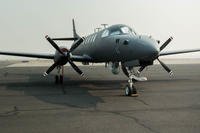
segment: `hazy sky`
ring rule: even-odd
[[[151,35],[162,42],[172,35],[174,39],[166,49],[166,51],[185,49],[189,49],[200,48],[200,1],[196,0],[82,0],[84,1],[78,0],[0,0],[0,51],[11,51],[45,53],[53,53],[54,50],[44,37],[47,34],[52,37],[72,37],[72,25],[71,19],[75,17],[77,30],[80,35],[86,35],[93,32],[95,27],[99,27],[101,23],[106,23],[110,25],[120,23],[129,25],[136,30],[136,32],[140,34]],[[175,56],[178,57],[200,57],[200,53],[186,54],[183,56]],[[70,46],[71,42],[59,44],[62,45],[66,45]],[[0,56],[3,59],[8,58],[4,56]]]

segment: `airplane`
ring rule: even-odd
[[[11,52],[4,52],[0,51],[0,54],[3,55],[17,56],[34,58],[51,59],[55,61],[42,76],[46,76],[57,67],[58,72],[55,78],[55,83],[63,83],[64,68],[62,67],[66,64],[69,63],[71,66],[79,75],[84,76],[84,74],[74,62],[81,62],[85,65],[88,65],[90,63],[105,63],[106,66],[110,65],[113,74],[119,74],[120,70],[120,65],[123,72],[128,78],[128,83],[125,87],[125,96],[138,96],[137,90],[135,86],[134,87],[134,82],[139,81],[145,81],[148,79],[145,77],[141,77],[140,74],[147,66],[153,65],[154,61],[157,60],[166,71],[171,75],[173,75],[172,70],[163,62],[158,58],[161,56],[171,55],[184,53],[195,52],[200,51],[200,49],[185,50],[168,52],[163,51],[167,45],[171,42],[173,38],[171,37],[165,41],[161,46],[160,41],[155,39],[150,36],[140,35],[136,33],[133,29],[128,26],[123,24],[118,24],[107,27],[105,25],[104,28],[89,35],[85,37],[82,37],[77,34],[74,19],[72,20],[73,30],[73,37],[65,38],[52,38],[47,35],[45,37],[48,42],[53,46],[55,50],[55,54],[43,54]],[[74,41],[70,49],[66,47],[59,47],[56,43],[56,41]],[[134,69],[135,67],[140,67],[136,72]]]

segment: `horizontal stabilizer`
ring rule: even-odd
[[[72,38],[52,38],[52,40],[59,41],[74,41],[78,39],[79,38],[75,38],[71,37]]]

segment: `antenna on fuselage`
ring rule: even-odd
[[[102,29],[99,27],[97,28],[96,29],[95,27],[94,32],[98,32]]]
[[[105,30],[106,27],[107,29],[108,24],[101,24]]]

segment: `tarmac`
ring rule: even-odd
[[[55,71],[47,77],[43,77],[42,74],[47,68],[46,66],[20,67],[15,66],[5,67],[13,63],[0,63],[0,133],[42,133],[46,132],[51,133],[100,133],[104,132],[109,133],[190,133],[200,133],[200,64],[172,64],[168,66],[174,71],[174,77],[170,78],[160,65],[156,65],[146,68],[142,74],[147,77],[149,81],[135,83],[135,87],[138,89],[139,97],[128,97],[124,96],[124,88],[127,83],[127,79],[121,71],[119,75],[113,75],[109,69],[102,66],[79,66],[85,74],[86,78],[81,77],[69,66],[65,66],[65,76],[63,85],[54,85],[54,79]]]

